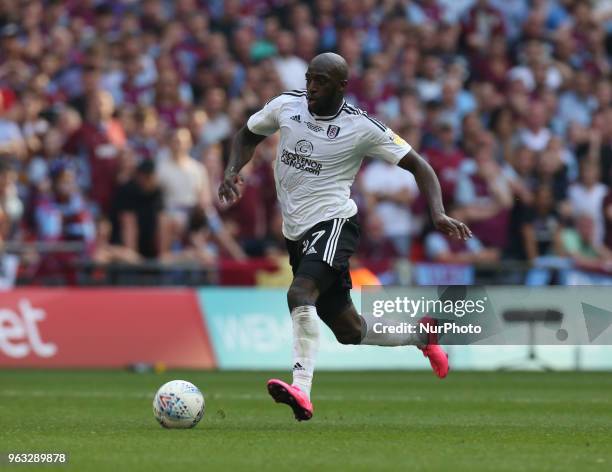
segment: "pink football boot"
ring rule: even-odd
[[[283,403],[289,405],[293,410],[295,417],[298,421],[305,421],[311,419],[313,414],[313,407],[308,397],[301,389],[296,386],[288,384],[278,379],[270,379],[267,384],[268,391],[274,400],[278,403]]]
[[[418,347],[428,359],[434,372],[439,378],[443,378],[447,376],[449,369],[448,355],[446,353],[438,344],[438,337],[436,333],[427,333],[427,344],[423,347]],[[433,317],[425,316],[419,320],[419,325],[437,326],[437,322]]]

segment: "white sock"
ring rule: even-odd
[[[390,346],[397,346],[412,345],[421,346],[425,344],[418,332],[414,333],[390,332],[384,329],[387,327],[391,327],[395,328],[400,326],[400,322],[387,319],[383,317],[379,318],[361,315],[366,324],[366,333],[360,344],[365,345]],[[413,323],[409,323],[414,326],[418,326]]]
[[[315,358],[319,344],[319,322],[315,306],[301,306],[293,309],[291,313],[293,325],[293,384],[297,386],[310,397],[314,367]]]

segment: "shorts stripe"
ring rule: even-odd
[[[326,244],[323,259],[325,262],[327,259],[328,253],[330,248],[330,244],[333,239],[335,232],[337,228],[338,219],[334,219],[333,222],[333,226],[327,241]]]
[[[342,219],[340,223],[337,231],[334,236],[334,240],[331,245],[328,259],[325,261],[331,266],[333,265],[333,261],[339,238],[343,225],[346,223],[347,219]]]

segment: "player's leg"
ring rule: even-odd
[[[321,318],[331,330],[339,342],[343,344],[357,344],[387,346],[403,346],[408,345],[423,346],[427,343],[427,339],[417,334],[403,334],[389,333],[381,334],[380,331],[385,331],[384,326],[396,324],[384,318],[375,319],[378,327],[374,328],[374,319],[369,317],[360,315],[353,303],[348,290],[341,286],[327,292],[320,297],[316,307]]]
[[[288,303],[292,319],[293,335],[293,381],[290,385],[278,379],[272,379],[268,381],[268,391],[275,401],[289,405],[293,410],[295,418],[301,421],[311,419],[313,412],[313,407],[310,401],[310,394],[314,372],[315,360],[319,345],[319,321],[315,304],[319,296],[321,288],[325,289],[337,276],[330,267],[318,262],[304,261],[299,267],[287,294]]]
[[[334,228],[338,227],[338,222],[329,221],[312,228],[300,241],[286,241],[294,277],[287,294],[287,300],[292,320],[293,334],[293,384],[290,385],[278,379],[271,379],[268,383],[268,391],[277,402],[288,404],[293,410],[297,420],[309,420],[312,416],[312,406],[310,398],[315,359],[319,344],[319,322],[315,305],[320,293],[328,288],[339,275],[330,266],[320,261],[324,256],[333,242]]]
[[[310,398],[315,359],[319,345],[319,321],[315,305],[319,294],[316,282],[311,278],[302,276],[298,274],[294,279],[287,293],[287,300],[292,320],[293,334],[293,385],[298,386]]]
[[[443,378],[447,375],[449,368],[447,355],[438,344],[438,340],[436,334],[408,334],[396,333],[392,330],[386,330],[385,326],[396,324],[384,318],[376,318],[359,315],[350,297],[350,292],[342,286],[329,290],[319,297],[316,307],[320,317],[332,331],[340,343],[345,344],[373,345],[382,346],[393,346],[416,345],[429,360],[432,368],[438,377]],[[425,317],[420,320],[420,324],[436,324],[435,319]]]

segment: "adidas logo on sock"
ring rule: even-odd
[[[300,115],[295,115],[290,118],[290,119],[295,121],[299,123],[301,123],[301,119]]]
[[[298,362],[296,362],[293,367],[293,369],[294,371],[299,370],[305,370],[303,366]]]

